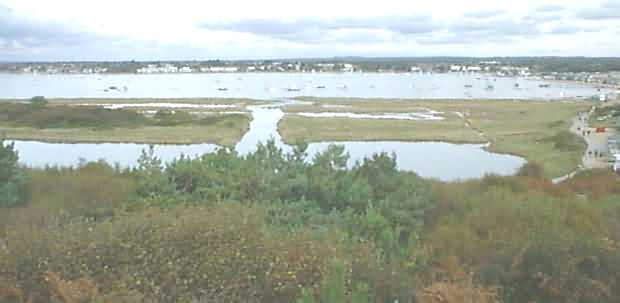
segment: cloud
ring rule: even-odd
[[[575,26],[571,27],[562,24],[549,29],[546,23],[563,21],[564,15],[553,12],[560,10],[557,6],[542,7],[523,17],[510,15],[505,11],[499,10],[468,13],[449,22],[440,23],[425,15],[403,16],[387,16],[367,18],[345,18],[325,19],[308,17],[290,20],[254,19],[245,19],[229,22],[198,24],[201,29],[213,31],[223,31],[256,35],[262,37],[309,45],[346,44],[365,44],[395,42],[407,42],[423,44],[456,44],[507,43],[513,42],[517,39],[531,38],[543,35],[557,35],[582,32],[587,30]]]
[[[538,7],[535,11],[535,12],[540,13],[552,13],[561,12],[565,10],[566,10],[566,8],[562,6],[558,5],[554,5],[553,4],[549,5],[546,5]]]
[[[524,17],[524,20],[541,24],[550,22],[559,21],[563,20],[565,17],[563,14],[559,13],[534,13]]]
[[[163,6],[153,12],[143,13],[141,4],[123,8],[113,24],[104,18],[117,10],[116,6],[97,1],[69,10],[62,4],[40,3],[36,0],[0,0],[0,46],[0,60],[87,60],[167,59],[254,58],[350,55],[486,55],[559,54],[617,54],[620,46],[615,38],[620,33],[617,28],[620,21],[620,0],[609,1],[601,5],[599,0],[583,6],[576,0],[563,2],[549,1],[501,2],[491,6],[483,1],[458,3],[442,0],[421,4],[396,4],[373,6],[360,5],[358,9],[330,11],[324,3],[311,5],[312,9],[299,8],[288,14],[289,8],[271,1],[255,5],[223,10],[218,14],[197,9],[208,5],[197,5],[185,13],[177,13],[186,7],[175,5],[171,7]],[[611,45],[603,50],[595,44],[604,40]],[[580,43],[575,44],[572,35],[579,36]],[[97,5],[105,8],[109,11],[92,9]],[[74,26],[72,19],[81,26]],[[596,31],[596,35],[584,34]],[[42,19],[33,19],[35,14]]]
[[[248,19],[225,23],[204,23],[199,25],[201,29],[246,33],[283,40],[308,43],[340,37],[349,42],[350,38],[342,34],[347,32],[362,37],[365,41],[384,40],[387,32],[402,35],[410,35],[430,33],[438,29],[439,25],[435,24],[430,16],[397,16],[395,17],[351,18],[323,19],[317,18],[305,18],[294,20]]]
[[[566,24],[561,24],[553,27],[549,32],[551,34],[559,35],[574,34],[583,32],[587,31],[586,29],[572,25]]]
[[[465,17],[470,18],[478,18],[483,19],[497,17],[506,14],[507,12],[503,10],[485,10],[487,11],[482,11],[470,12],[465,14]]]
[[[580,11],[576,13],[576,17],[587,20],[620,20],[620,2],[614,0],[603,3],[599,8],[585,9]]]
[[[508,19],[494,20],[478,20],[474,21],[470,20],[462,20],[451,25],[450,27],[450,31],[457,34],[477,34],[486,35],[490,38],[500,36],[504,37],[527,36],[532,36],[540,34],[539,23],[524,19],[514,19],[506,18]]]
[[[428,44],[437,44],[441,45],[446,44],[462,45],[491,44],[512,44],[518,42],[550,35],[563,35],[584,32],[592,32],[599,29],[581,27],[574,25],[570,26],[563,23],[555,24],[563,20],[564,16],[554,13],[534,13],[520,17],[502,16],[498,18],[474,19],[466,15],[462,18],[456,20],[447,26],[443,31],[417,39],[419,43]]]
[[[56,45],[74,45],[84,43],[94,37],[92,34],[76,31],[57,23],[52,22],[32,20],[15,15],[12,10],[7,7],[0,4],[0,40],[4,42],[0,44],[0,48],[41,47],[46,47]]]

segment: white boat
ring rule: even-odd
[[[347,87],[347,85],[343,84],[339,84],[335,87],[342,89],[346,89]]]

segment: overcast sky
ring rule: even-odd
[[[167,60],[244,59],[352,56],[620,56],[620,0],[515,0],[511,1],[481,0],[458,1],[450,0],[384,0],[380,1],[346,0],[312,0],[307,1],[273,0],[250,1],[230,0],[201,1],[177,0],[171,1],[141,0],[0,0],[0,61],[63,60]]]

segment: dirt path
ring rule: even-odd
[[[480,129],[473,126],[471,122],[467,117],[469,113],[461,112],[454,112],[455,116],[456,115],[463,120],[464,124],[465,127],[470,129],[475,132],[481,137],[485,139],[488,142],[490,142],[485,133]]]

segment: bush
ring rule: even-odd
[[[618,302],[620,295],[618,279],[618,272],[620,268],[620,257],[616,248],[611,249],[598,246],[583,245],[567,246],[554,244],[543,243],[526,247],[517,254],[505,259],[505,263],[501,265],[503,271],[498,275],[503,287],[502,295],[506,303],[529,302],[572,302],[580,303],[599,302]]]
[[[585,202],[552,198],[538,194],[522,195],[518,196],[504,189],[497,189],[472,197],[465,201],[461,201],[459,208],[441,218],[435,224],[434,230],[426,235],[427,242],[435,249],[436,256],[459,256],[467,264],[477,265],[489,262],[497,255],[515,255],[524,247],[546,243],[557,243],[568,246],[581,241],[598,241],[608,235],[601,211]]]
[[[584,139],[571,132],[567,130],[564,130],[551,137],[547,138],[546,141],[553,143],[554,148],[561,151],[568,151],[566,152],[575,151],[579,151],[585,149],[586,145]]]
[[[38,277],[45,271],[56,273],[65,280],[90,279],[96,283],[104,294],[124,290],[137,291],[149,299],[159,302],[189,302],[193,300],[202,300],[208,302],[293,302],[303,288],[318,289],[328,266],[327,262],[338,254],[339,243],[331,238],[319,238],[300,233],[286,235],[267,231],[264,227],[264,218],[260,209],[229,205],[208,209],[191,208],[167,212],[151,209],[99,223],[83,222],[60,226],[49,226],[46,231],[17,228],[8,234],[8,255],[0,251],[0,272],[16,273],[16,283],[28,293],[41,293],[47,286]],[[324,245],[324,241],[329,241],[330,245]]]
[[[29,103],[32,109],[37,110],[44,108],[45,108],[48,102],[44,96],[35,96],[30,99]]]
[[[22,203],[24,194],[23,192],[26,181],[24,173],[18,166],[18,155],[14,148],[14,143],[6,144],[0,138],[0,208],[13,207],[17,206]]]
[[[544,171],[543,166],[537,163],[531,162],[529,162],[520,167],[519,171],[517,172],[517,176],[525,177],[540,178],[544,178]]]

